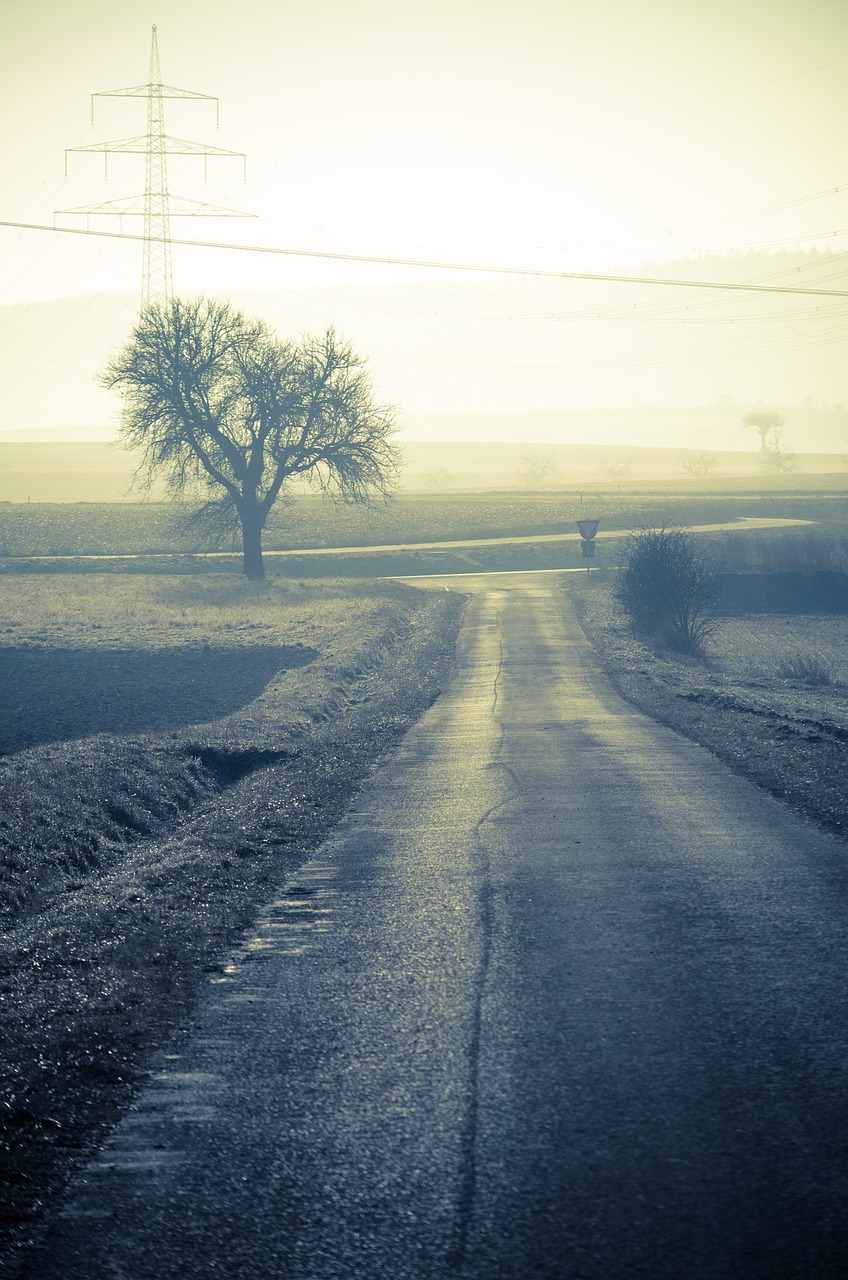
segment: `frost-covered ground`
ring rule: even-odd
[[[788,724],[807,725],[807,733],[848,731],[848,619],[839,616],[804,617],[780,615],[756,615],[725,620],[706,646],[706,662],[703,672],[703,685],[732,700],[738,707],[747,707],[770,718],[777,714]]]
[[[0,731],[7,754],[0,758],[0,1160],[0,1276],[17,1275],[22,1251],[70,1169],[127,1105],[149,1052],[186,1018],[206,973],[283,881],[325,837],[368,772],[437,694],[454,642],[464,601],[391,584],[248,583],[236,577],[21,577],[0,581],[0,651],[7,677],[0,694]]]
[[[791,714],[824,717],[848,724],[848,618],[831,616],[803,617],[780,615],[754,615],[725,620],[707,643],[708,674],[723,677],[723,683],[743,685],[752,699],[781,705]]]

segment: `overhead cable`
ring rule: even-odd
[[[172,238],[171,244],[189,247],[248,253],[419,269],[526,277],[699,289],[848,298],[848,290],[819,289],[800,286],[781,286],[723,281],[719,282],[590,272],[573,272],[419,259],[251,245]],[[142,235],[78,228],[63,228],[40,224],[0,220],[0,227],[128,241],[144,242]]]

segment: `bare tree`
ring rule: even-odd
[[[553,484],[557,478],[557,471],[553,455],[532,452],[523,455],[518,473],[518,477],[522,484],[534,488],[540,488]]]
[[[206,499],[199,514],[214,526],[241,529],[244,573],[253,579],[263,579],[262,533],[271,510],[292,478],[307,477],[325,491],[357,503],[388,492],[396,480],[400,456],[390,440],[397,428],[394,408],[375,404],[363,361],[330,329],[321,337],[306,337],[298,343],[279,340],[262,321],[249,319],[222,300],[173,301],[169,305],[145,309],[128,343],[111,360],[100,381],[123,395],[121,436],[130,447],[141,450],[140,474],[149,483],[163,473],[174,496]]]
[[[630,466],[630,458],[622,462],[614,462],[606,464],[600,468],[603,475],[616,485],[619,492],[621,491],[621,481],[626,477],[629,472]]]
[[[789,448],[784,439],[782,428],[778,428],[774,433],[765,450],[763,460],[766,469],[774,474],[779,475],[797,471],[798,465],[796,454]]]
[[[688,451],[681,454],[679,459],[681,468],[685,473],[695,477],[704,477],[711,473],[719,463],[716,454],[706,451],[694,452]]]
[[[428,490],[438,492],[455,487],[456,482],[453,473],[444,468],[437,468],[437,469],[425,472],[421,478],[423,486]]]
[[[767,448],[768,436],[772,433],[779,430],[784,424],[783,418],[777,413],[763,410],[759,410],[748,414],[743,419],[743,425],[756,428],[760,434],[761,446],[761,451],[765,454]]]

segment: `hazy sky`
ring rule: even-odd
[[[843,0],[444,0],[314,0],[309,4],[172,0],[159,12],[148,4],[0,0],[0,88],[4,125],[0,142],[0,220],[51,224],[55,210],[140,194],[144,185],[143,157],[113,157],[104,182],[102,157],[73,154],[64,178],[64,148],[144,134],[144,102],[99,98],[94,127],[89,122],[90,93],[147,82],[151,24],[158,23],[163,81],[220,98],[221,128],[209,103],[166,104],[169,133],[248,153],[246,185],[238,161],[210,160],[206,184],[198,160],[169,162],[171,192],[256,213],[256,220],[173,220],[173,236],[336,252],[566,270],[637,270],[698,252],[813,245],[841,252],[848,229],[848,161],[843,138],[848,78],[848,7]],[[141,246],[0,228],[0,304],[104,291],[134,295],[140,290]],[[220,293],[434,280],[448,290],[452,280],[403,269],[174,248],[176,290]],[[827,342],[844,335],[844,306],[825,303]],[[757,393],[757,388],[716,375],[715,392]],[[569,387],[549,384],[542,395],[545,406],[568,401]],[[635,394],[625,378],[615,376],[609,394],[615,403]],[[602,310],[612,297],[599,283],[587,304]],[[658,297],[632,286],[634,308]],[[113,220],[91,218],[90,227],[117,230]],[[85,219],[62,216],[61,225],[82,227]],[[516,335],[516,359],[530,360]],[[603,387],[579,394],[598,402]],[[402,377],[390,390],[403,396]]]

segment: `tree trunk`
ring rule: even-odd
[[[263,525],[258,513],[254,511],[249,513],[241,513],[241,517],[243,552],[243,573],[250,579],[265,579],[265,574],[262,551],[262,531]]]

